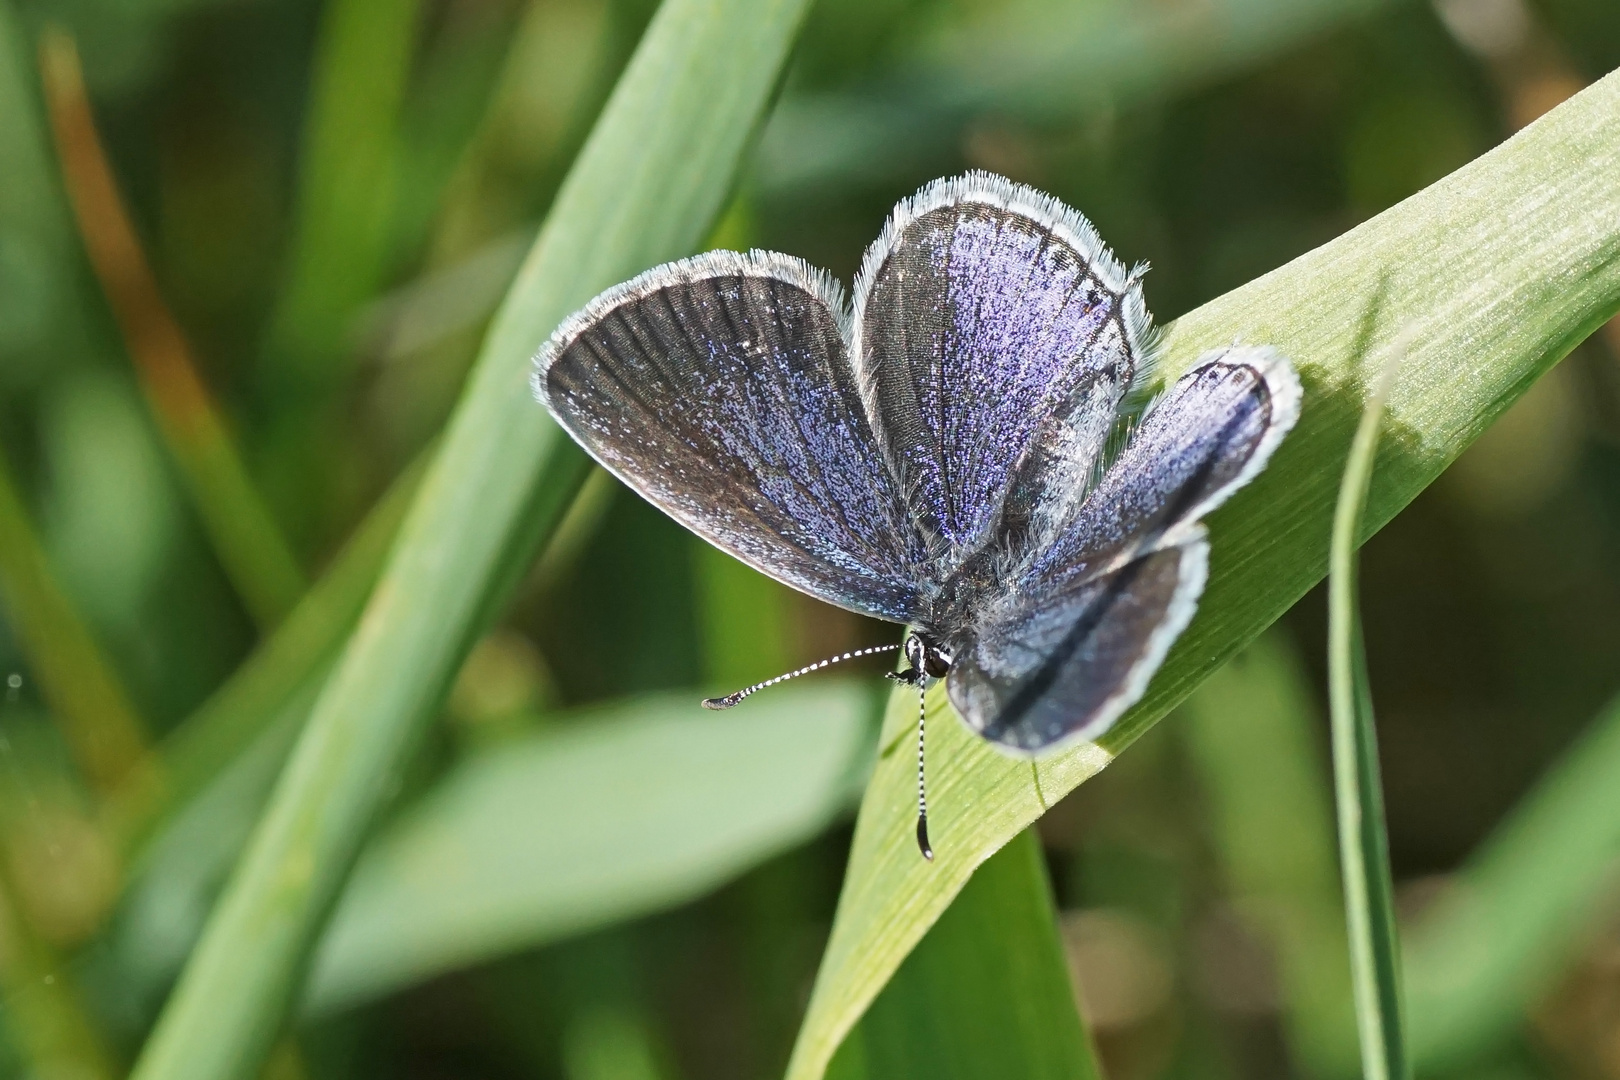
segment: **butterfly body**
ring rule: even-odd
[[[1144,409],[1154,352],[1139,275],[1114,260],[1084,218],[1046,196],[984,173],[933,183],[899,206],[864,259],[851,307],[834,281],[787,255],[717,252],[657,268],[600,296],[559,328],[537,357],[533,389],[562,425],[605,467],[689,528],[764,573],[832,604],[913,627],[905,642],[911,682],[943,678],[956,709],[979,734],[1011,753],[1035,753],[1102,733],[1136,699],[1193,613],[1207,573],[1208,545],[1200,519],[1262,468],[1299,413],[1299,384],[1288,361],[1270,349],[1238,346],[1208,354]]]

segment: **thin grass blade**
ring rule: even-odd
[[[1374,720],[1357,603],[1356,554],[1385,405],[1405,344],[1398,342],[1375,382],[1354,437],[1334,515],[1330,555],[1328,651],[1330,719],[1340,858],[1362,1070],[1367,1080],[1406,1080],[1411,1075],[1405,1049],[1399,949]]]
[[[326,389],[347,369],[339,360],[351,318],[381,284],[390,240],[401,108],[409,77],[421,8],[420,0],[335,0],[323,7],[312,78],[311,102],[303,138],[296,219],[289,259],[289,275],[270,325],[268,358],[275,376],[301,395]]]

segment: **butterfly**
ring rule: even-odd
[[[901,648],[910,668],[893,676],[919,687],[917,843],[929,859],[921,693],[940,678],[956,711],[979,735],[1011,753],[1034,754],[1103,734],[1138,698],[1193,614],[1207,577],[1209,546],[1201,519],[1261,471],[1300,413],[1301,387],[1289,361],[1272,348],[1236,345],[1211,352],[1151,401],[1155,341],[1141,286],[1145,265],[1127,271],[1081,214],[1035,190],[980,171],[933,182],[897,206],[863,260],[850,305],[834,278],[787,254],[716,251],[660,266],[603,293],[562,323],[536,356],[531,388],[557,421],[603,467],[695,533],[766,575],[833,605],[911,627]],[[719,709],[786,678],[880,649],[863,649],[704,703]]]

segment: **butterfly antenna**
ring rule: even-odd
[[[724,710],[736,705],[746,698],[766,688],[816,671],[840,662],[881,653],[898,651],[902,646],[884,645],[871,647],[847,652],[755,684],[722,697],[707,698],[702,703],[704,707],[713,710]]]
[[[919,696],[918,749],[918,803],[917,840],[921,853],[926,860],[932,861],[933,853],[929,839],[927,827],[927,811],[925,777],[925,740],[926,696],[925,679],[919,679],[917,683]]]

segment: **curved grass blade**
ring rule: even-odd
[[[1399,949],[1375,728],[1356,595],[1356,553],[1386,401],[1405,345],[1398,340],[1371,392],[1353,440],[1334,514],[1330,554],[1328,652],[1330,716],[1340,857],[1362,1071],[1365,1080],[1408,1080],[1410,1071],[1405,1052]]]
[[[307,957],[378,807],[435,710],[482,621],[517,576],[583,476],[583,461],[526,392],[530,356],[553,326],[592,294],[648,265],[683,254],[699,241],[724,201],[734,171],[775,83],[805,9],[804,0],[669,0],[658,12],[560,194],[495,324],[355,635],[321,696],[268,807],[132,1074],[140,1080],[198,1080],[248,1075],[260,1066],[303,976]]]
[[[852,802],[871,752],[870,716],[874,702],[870,683],[828,680],[784,690],[749,713],[693,715],[694,696],[687,691],[601,708],[565,726],[502,745],[457,766],[367,849],[322,940],[304,1005],[312,1012],[347,1007],[447,971],[665,908],[704,894],[749,867],[816,834]]]
[[[830,1065],[828,1075],[839,1080],[994,1080],[1101,1080],[1102,1074],[1080,1013],[1059,933],[1043,854],[1033,830],[1025,830],[981,867],[880,994]]]
[[[845,1033],[979,864],[1056,800],[1098,770],[1299,598],[1326,572],[1329,527],[1339,476],[1363,405],[1363,358],[1382,354],[1409,323],[1416,329],[1393,396],[1361,536],[1370,535],[1416,495],[1538,377],[1620,307],[1620,136],[1620,73],[1584,91],[1475,162],[1323,247],[1184,316],[1165,330],[1166,376],[1184,369],[1204,350],[1242,340],[1275,345],[1296,361],[1307,392],[1300,422],[1262,476],[1212,516],[1212,576],[1195,618],[1140,702],[1102,741],[1030,765],[1002,756],[952,721],[930,725],[930,759],[945,784],[929,802],[937,860],[925,865],[910,844],[907,808],[915,780],[904,754],[881,758],[863,805],[834,930],[790,1067],[792,1080],[819,1077]],[[897,705],[896,733],[915,722]]]

